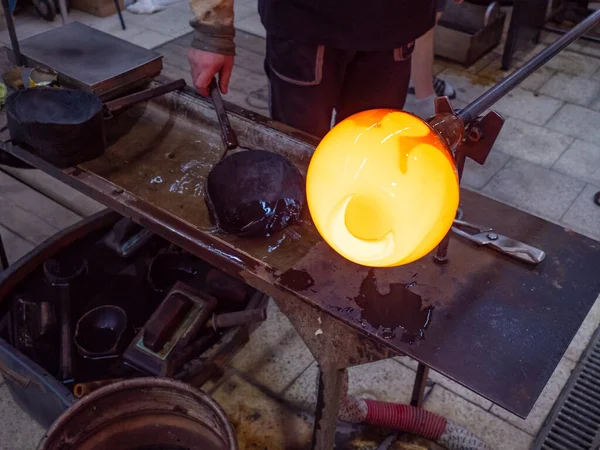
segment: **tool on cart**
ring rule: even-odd
[[[120,256],[124,258],[130,257],[143,247],[154,234],[148,229],[137,224],[128,218],[123,218],[115,224],[111,231],[107,234],[103,240],[104,245],[113,250]]]
[[[264,321],[267,317],[266,308],[260,309],[252,309],[230,313],[218,314],[214,314],[210,320],[206,324],[207,327],[212,328],[216,331],[218,329],[235,327],[236,326],[257,323]]]
[[[491,228],[478,225],[468,222],[460,220],[455,220],[452,229],[454,233],[470,241],[482,246],[487,246],[502,253],[530,264],[540,264],[545,258],[545,252],[536,248],[498,233]]]
[[[39,88],[22,90],[11,95],[7,100],[7,114],[8,126],[12,140],[16,144],[25,144],[46,161],[63,168],[79,164],[102,155],[106,147],[104,120],[112,118],[113,114],[127,107],[184,87],[184,79],[165,84],[103,104],[99,97],[87,92],[69,89]]]
[[[123,379],[106,379],[108,380],[95,381],[80,383],[76,384],[73,388],[73,393],[76,398],[81,398],[102,387],[118,382],[123,381]]]
[[[213,167],[208,176],[205,197],[213,222],[225,233],[244,236],[267,236],[285,228],[298,220],[304,205],[304,181],[297,167],[280,154],[258,149],[247,149],[240,146],[236,135],[229,121],[217,82],[213,79],[210,86],[210,92],[218,117],[225,149],[220,162]],[[230,150],[241,150],[230,154]]]
[[[12,340],[15,346],[22,352],[30,355],[35,352],[35,341],[40,338],[48,334],[56,326],[56,321],[52,305],[47,301],[35,301],[25,294],[17,295],[13,300],[13,305],[11,325],[12,333]]]
[[[163,376],[169,376],[172,372],[171,358],[185,348],[198,336],[217,305],[216,299],[181,282],[177,282],[166,297],[136,336],[124,354],[124,359],[131,365],[149,374]]]
[[[72,340],[73,338],[72,329],[72,304],[71,287],[75,279],[86,273],[87,269],[87,262],[85,258],[80,258],[75,255],[70,255],[63,258],[54,258],[48,259],[44,262],[43,267],[44,275],[51,285],[57,288],[59,293],[60,343],[60,378],[63,382],[67,382],[71,380],[73,376]]]
[[[126,312],[122,308],[112,305],[104,305],[93,309],[84,314],[77,323],[74,336],[74,341],[81,356],[92,359],[111,357],[115,357],[119,356],[119,346],[122,338],[126,330],[128,321]]]

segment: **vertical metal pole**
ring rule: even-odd
[[[416,374],[415,381],[413,388],[412,396],[410,404],[416,407],[422,408],[424,399],[424,394],[428,377],[429,369],[426,365],[419,363]]]
[[[7,256],[4,245],[2,239],[1,235],[0,237],[0,272],[4,271],[5,270],[9,267],[9,264]]]
[[[68,16],[66,0],[59,0],[59,8],[63,24],[64,25],[68,23]]]
[[[119,2],[119,0],[114,0],[115,5],[120,22],[123,30],[127,29],[126,28],[124,20],[122,14]]]
[[[450,238],[451,230],[449,230],[447,234],[437,247],[436,252],[434,256],[434,262],[441,264],[446,263],[448,260],[447,256]],[[465,153],[460,150],[460,143],[455,152],[454,156],[455,162],[457,169],[458,174],[459,186],[462,179],[463,172],[466,159]]]
[[[319,366],[319,383],[317,401],[317,405],[315,415],[315,424],[313,429],[312,450],[330,450],[334,449],[336,428],[339,411],[340,399],[343,392],[343,385],[346,369],[338,369],[331,366]]]
[[[16,33],[13,17],[9,7],[8,0],[2,0],[2,6],[4,11],[6,22],[7,27],[9,34],[12,48],[17,66],[23,66],[23,59],[20,50],[18,39]]]

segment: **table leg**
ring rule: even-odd
[[[119,0],[114,0],[115,6],[117,11],[118,17],[120,21],[122,29],[125,30],[126,28],[126,27],[122,14],[119,2]]]
[[[15,62],[17,66],[22,66],[23,62],[18,40],[16,33],[15,26],[12,14],[9,7],[8,0],[2,0],[2,6],[4,11],[6,24],[8,30],[12,48],[15,58]]]
[[[2,239],[1,235],[0,237],[0,272],[6,270],[9,266],[8,260],[5,249]]]
[[[337,421],[339,412],[340,399],[343,392],[343,381],[346,369],[339,370],[332,367],[320,367],[317,402],[315,417],[315,424],[313,429],[312,450],[330,450],[334,448]]]
[[[415,381],[413,388],[412,396],[410,404],[413,406],[421,408],[423,406],[424,394],[428,377],[429,368],[423,364],[419,363],[416,374]]]

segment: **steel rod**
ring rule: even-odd
[[[600,10],[597,10],[571,29],[526,63],[507,77],[464,108],[458,114],[465,124],[469,123],[476,118],[502,98],[534,72],[575,40],[587,32],[587,31],[600,22]]]
[[[21,53],[19,44],[18,39],[16,33],[15,26],[12,14],[9,5],[8,0],[2,0],[2,6],[5,14],[5,18],[7,27],[9,33],[11,44],[15,59],[16,66],[23,66],[23,58]]]

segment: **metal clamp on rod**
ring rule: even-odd
[[[492,111],[482,116],[481,115],[543,65],[555,56],[575,40],[580,37],[600,22],[600,10],[597,10],[535,56],[521,67],[484,93],[460,111],[454,113],[447,98],[436,98],[436,115],[430,121],[430,125],[449,141],[449,145],[453,148],[456,165],[460,181],[467,156],[480,164],[484,163],[502,127],[504,120],[500,115]],[[433,259],[439,263],[447,263],[447,252],[450,232],[439,245]],[[448,139],[449,134],[452,138]]]

